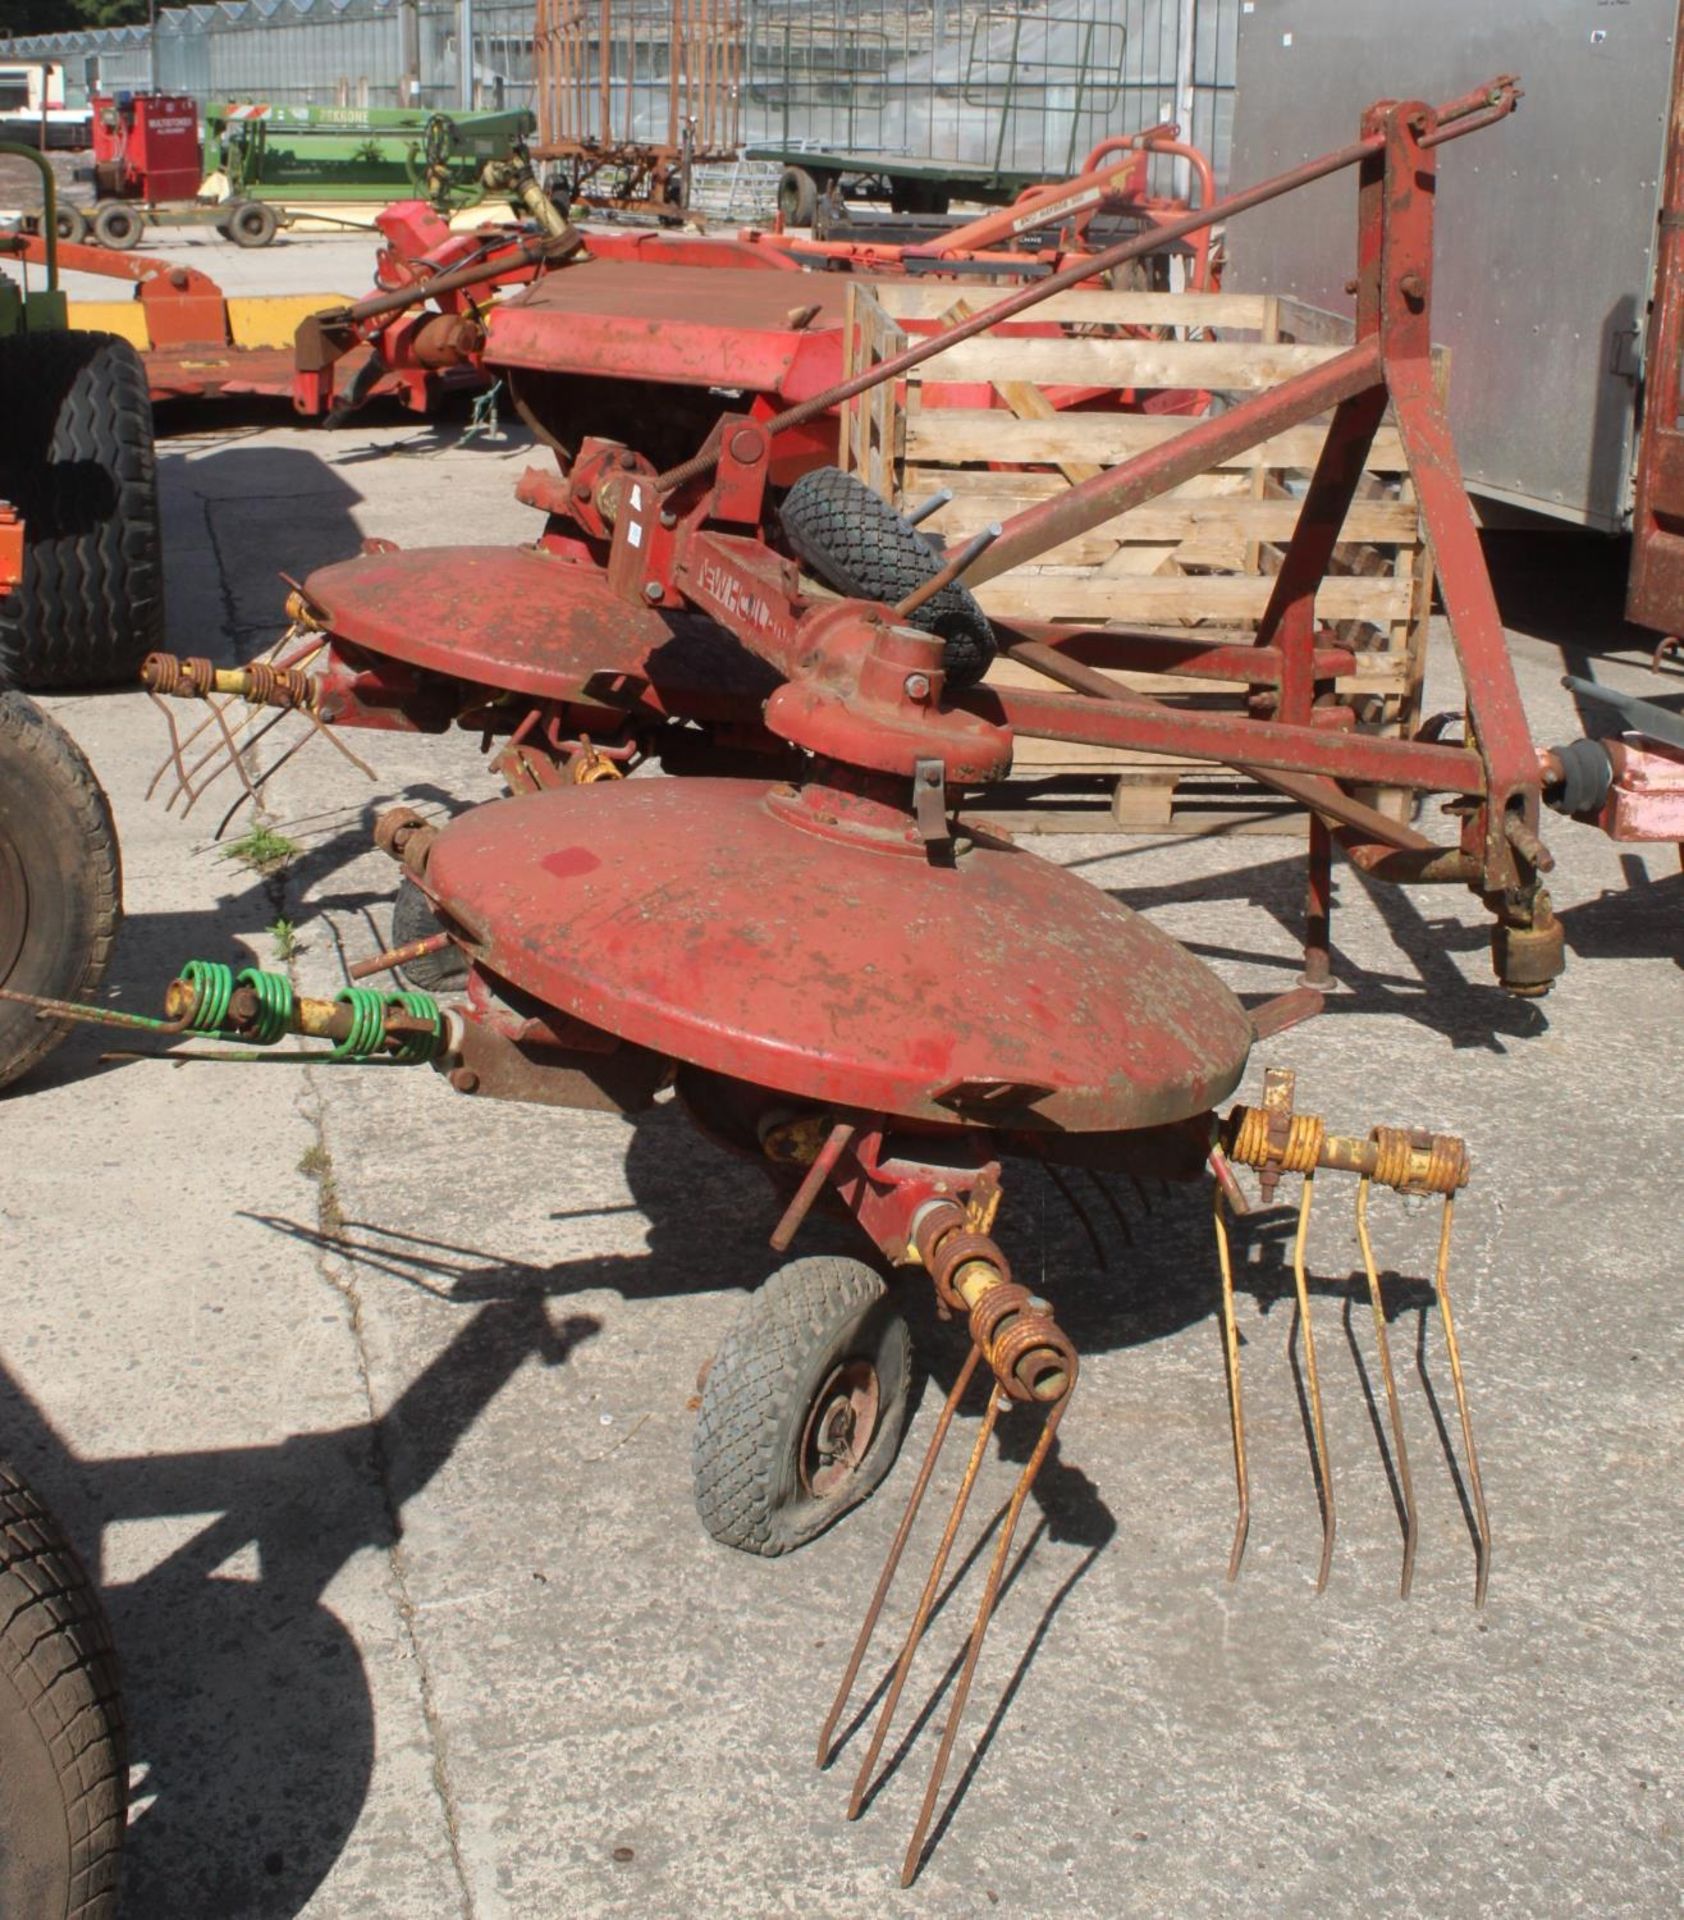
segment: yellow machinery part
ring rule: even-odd
[[[229,297],[224,301],[227,338],[237,348],[291,348],[300,321],[315,312],[349,305],[354,297],[335,293]],[[69,302],[69,323],[72,329],[109,332],[123,338],[143,353],[152,347],[144,304],[136,296],[125,300]]]
[[[319,292],[293,295],[229,296],[226,300],[229,339],[233,345],[246,348],[291,347],[301,320],[324,309],[343,308],[359,296]]]

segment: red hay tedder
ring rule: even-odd
[[[1248,1492],[1226,1211],[1244,1207],[1234,1165],[1305,1177],[1295,1265],[1328,1565],[1334,1518],[1305,1276],[1303,1230],[1316,1169],[1350,1172],[1405,1510],[1404,1589],[1412,1569],[1416,1524],[1366,1208],[1373,1185],[1444,1199],[1435,1287],[1461,1418],[1481,1599],[1491,1550],[1447,1293],[1451,1207],[1469,1164],[1454,1137],[1387,1127],[1336,1137],[1273,1075],[1264,1104],[1220,1116],[1257,1041],[1318,1010],[1327,973],[1333,848],[1382,879],[1464,883],[1490,908],[1497,979],[1517,994],[1544,993],[1563,962],[1540,833],[1540,776],[1430,360],[1436,153],[1513,112],[1519,88],[1505,77],[1445,105],[1379,102],[1343,148],[1070,266],[770,417],[727,416],[701,452],[663,472],[630,445],[589,444],[563,472],[524,483],[551,519],[534,549],[376,550],[314,575],[291,602],[296,631],[280,655],[229,671],[160,655],[147,670],[154,692],[208,701],[211,756],[234,749],[225,696],[298,715],[332,739],[345,727],[481,730],[514,792],[439,827],[399,808],[376,831],[436,917],[436,930],[359,965],[360,978],[448,949],[467,975],[460,1001],[351,985],[332,1001],[299,999],[285,976],[192,963],[172,987],[162,1023],[105,1018],[268,1045],[293,1032],[333,1041],[335,1058],[431,1062],[462,1095],[634,1112],[670,1084],[706,1133],[767,1166],[783,1203],[771,1243],[783,1251],[819,1200],[848,1216],[891,1267],[920,1267],[971,1338],[819,1744],[822,1764],[962,1396],[980,1377],[987,1408],[853,1793],[860,1811],[996,1421],[1042,1414],[996,1544],[903,1876],[916,1875],[1022,1508],[1072,1400],[1079,1360],[1050,1303],[1015,1280],[993,1233],[1008,1158],[1213,1183],[1240,1513],[1230,1570],[1245,1546]],[[772,446],[843,400],[1150,248],[1346,168],[1358,176],[1357,340],[1348,350],[1004,521],[942,558],[900,517],[818,473],[770,505]],[[1004,774],[1023,735],[1189,756],[1242,769],[1309,810],[1304,987],[1248,1010],[1201,960],[1078,876],[967,821],[965,793]],[[797,1546],[873,1488],[899,1443],[906,1337],[868,1267],[819,1284],[799,1260],[769,1279],[707,1378],[695,1454],[698,1503],[718,1538],[765,1553]],[[1254,642],[981,621],[963,588],[1110,520],[1240,450],[1327,415],[1332,420]],[[1314,608],[1371,442],[1388,408],[1406,447],[1466,693],[1466,743],[1363,733],[1333,687],[1351,661]],[[1121,688],[1096,668],[1137,666],[1231,683],[1255,696],[1242,716],[1172,708]],[[1357,797],[1374,786],[1448,796],[1460,830],[1443,846]],[[1046,691],[980,684],[997,645],[1046,676]],[[783,1383],[777,1420],[755,1412],[744,1355]],[[191,791],[206,755],[178,738],[169,763]],[[799,562],[854,585],[823,601],[804,589]],[[615,778],[647,758],[683,778]]]

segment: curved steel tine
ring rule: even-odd
[[[1328,1582],[1336,1528],[1335,1507],[1306,1271],[1306,1245],[1313,1200],[1314,1171],[1305,1174],[1293,1254],[1294,1277],[1300,1322],[1303,1332],[1307,1389],[1311,1407],[1313,1439],[1323,1519],[1323,1544],[1315,1591],[1320,1594]]]
[[[1219,1183],[1214,1188],[1214,1222],[1221,1276],[1221,1303],[1238,1508],[1227,1576],[1230,1582],[1236,1579],[1244,1554],[1249,1528],[1249,1483],[1246,1454],[1240,1368],[1239,1338],[1235,1314],[1231,1248],[1228,1236],[1224,1197]]]
[[[993,1558],[965,1658],[914,1832],[903,1861],[901,1885],[909,1888],[917,1874],[926,1837],[962,1719],[1023,1506],[1051,1448],[1064,1411],[1074,1389],[1073,1379],[1069,1389],[1050,1411],[1031,1457],[1020,1474]]]
[[[1417,1516],[1396,1382],[1392,1364],[1382,1294],[1369,1233],[1367,1215],[1371,1178],[1365,1174],[1359,1180],[1356,1204],[1356,1224],[1364,1264],[1375,1328],[1376,1342],[1386,1393],[1398,1481],[1404,1508],[1404,1554],[1399,1596],[1407,1599],[1411,1587],[1417,1539]]]
[[[943,1448],[954,1415],[981,1358],[980,1349],[973,1343],[940,1415],[837,1692],[819,1735],[817,1765],[824,1769],[831,1757],[831,1742],[854,1685],[918,1513],[937,1460]]]
[[[987,1409],[921,1596],[916,1614],[897,1664],[893,1681],[851,1793],[847,1816],[851,1820],[857,1818],[935,1600],[948,1559],[1005,1396],[1001,1389],[991,1385]]]
[[[1445,1195],[1435,1279],[1435,1288],[1464,1441],[1470,1486],[1476,1518],[1476,1609],[1485,1604],[1491,1557],[1491,1534],[1450,1302],[1448,1273],[1454,1202],[1452,1195]]]

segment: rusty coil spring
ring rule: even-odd
[[[1306,1113],[1291,1113],[1285,1143],[1277,1149],[1272,1138],[1272,1126],[1281,1116],[1264,1108],[1244,1107],[1236,1111],[1237,1122],[1229,1152],[1230,1158],[1261,1171],[1274,1167],[1290,1173],[1312,1173],[1319,1164],[1326,1136],[1325,1122],[1318,1116]]]
[[[1036,1299],[1027,1288],[1013,1282],[990,1287],[970,1312],[971,1336],[987,1359],[1002,1389],[1015,1401],[1044,1403],[1064,1399],[1074,1385],[1079,1361],[1072,1343],[1057,1325],[1045,1303]]]
[[[238,695],[254,705],[307,710],[314,708],[315,688],[309,676],[301,670],[258,659],[240,668]],[[154,652],[143,660],[140,677],[144,688],[164,697],[207,699],[218,690],[218,670],[209,659]]]
[[[310,677],[299,669],[279,666],[267,661],[253,661],[244,668],[246,683],[244,696],[250,703],[277,707],[310,709],[314,704],[315,689]]]
[[[958,1229],[943,1232],[933,1248],[925,1252],[926,1264],[939,1299],[952,1312],[962,1315],[970,1313],[970,1304],[954,1286],[955,1275],[969,1262],[981,1259],[997,1273],[1003,1284],[1012,1280],[1009,1264],[991,1237],[964,1229],[962,1213],[953,1208],[951,1217]]]
[[[1405,1193],[1453,1195],[1468,1181],[1468,1157],[1464,1141],[1454,1136],[1418,1132],[1377,1125],[1369,1135],[1377,1150],[1372,1180]],[[1420,1165],[1421,1155],[1426,1154],[1426,1167]]]
[[[169,697],[204,698],[214,691],[216,670],[211,661],[201,657],[184,658],[165,652],[152,652],[144,658],[140,674],[142,683],[148,690]]]

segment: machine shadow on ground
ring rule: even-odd
[[[357,1554],[388,1549],[401,1537],[403,1508],[426,1487],[495,1396],[529,1359],[557,1367],[600,1325],[586,1314],[552,1319],[541,1297],[529,1294],[477,1305],[445,1348],[380,1418],[260,1446],[101,1460],[76,1457],[16,1377],[0,1369],[0,1425],[9,1450],[59,1512],[97,1577],[103,1529],[125,1522],[191,1517],[190,1536],[139,1577],[104,1590],[123,1669],[134,1795],[125,1874],[124,1914],[134,1920],[290,1920],[307,1906],[359,1823],[376,1752],[374,1711],[367,1669],[354,1636],[324,1601],[324,1590]]]

